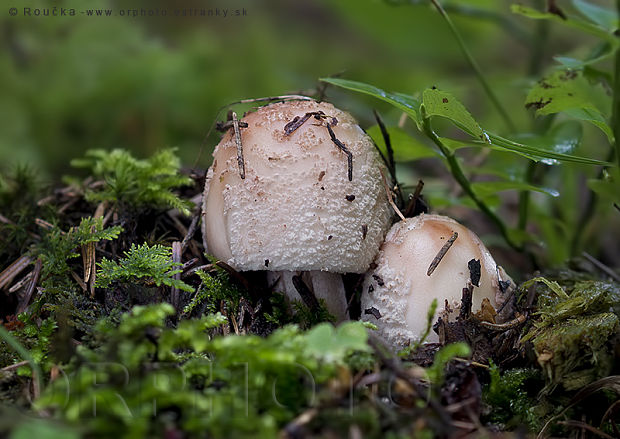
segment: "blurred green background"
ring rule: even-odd
[[[164,2],[153,1],[31,2],[1,0],[0,21],[0,172],[5,173],[21,162],[37,169],[43,182],[56,185],[64,173],[78,174],[68,163],[93,148],[125,148],[144,158],[165,147],[176,147],[185,166],[206,169],[219,136],[215,131],[202,143],[215,120],[226,118],[217,111],[224,105],[240,99],[295,93],[309,93],[317,89],[319,77],[335,75],[373,84],[386,90],[414,94],[434,85],[453,93],[466,105],[483,127],[502,134],[511,134],[485,95],[447,26],[428,1],[362,0],[253,0]],[[530,86],[554,65],[553,55],[569,53],[581,58],[594,43],[587,35],[558,25],[530,20],[510,13],[511,1],[501,0],[442,1],[520,133],[536,130],[537,122],[523,104]],[[598,168],[568,165],[546,175],[546,182],[561,194],[557,200],[535,193],[535,233],[542,238],[549,260],[557,263],[574,253],[563,236],[577,225],[585,202],[586,180],[596,176]],[[463,217],[459,202],[467,204],[438,160],[400,167],[403,182],[413,184],[421,177],[427,181],[425,192],[435,199],[435,206],[451,206]],[[377,109],[390,127],[399,123],[399,111],[372,98],[330,87],[326,98],[356,116],[365,129],[375,124],[372,109]],[[575,153],[605,160],[609,145],[595,127],[583,124],[584,142]],[[509,154],[492,152],[493,167],[522,178],[528,162]],[[514,225],[517,192],[511,191],[495,201],[507,223]],[[590,236],[602,228],[618,231],[618,221],[608,209],[589,224]],[[610,240],[598,234],[596,239],[585,240],[593,252]],[[52,16],[53,7],[75,8],[75,16]],[[89,16],[87,10],[110,9],[112,16]],[[618,258],[617,250],[609,249],[605,257],[611,261]],[[545,1],[530,0],[528,5],[544,9]],[[34,16],[34,9],[49,10],[50,16]],[[220,16],[200,16],[201,11],[217,10]],[[147,16],[166,9],[167,16]],[[31,7],[31,16],[24,16],[24,7]],[[17,8],[17,16],[9,13],[11,7]],[[241,16],[231,15],[241,9]]]
[[[2,2],[0,13],[2,50],[0,57],[0,167],[26,161],[49,177],[68,171],[68,162],[90,148],[127,148],[144,156],[164,147],[176,146],[186,166],[194,165],[202,141],[221,106],[239,99],[307,91],[315,88],[319,77],[341,73],[344,77],[372,83],[389,90],[413,93],[435,84],[453,92],[466,102],[481,122],[501,129],[501,121],[487,102],[445,23],[426,1],[418,5],[395,5],[379,0],[299,1],[236,0],[227,2],[189,1],[173,4],[162,1],[114,2],[79,2]],[[530,72],[530,47],[517,31],[493,20],[494,13],[510,19],[509,2],[493,0],[445,2],[452,15],[476,57],[499,92],[515,109],[514,118],[524,120],[523,101],[527,84],[522,78]],[[332,89],[327,94],[338,105],[351,111],[368,126],[372,120],[372,106],[388,113],[388,107],[373,100],[363,101],[357,96]],[[245,9],[247,16],[209,17],[174,16],[174,10],[215,9]],[[550,55],[577,44],[563,28],[555,32],[542,64],[551,62]],[[217,137],[213,135],[196,165],[205,168]],[[151,11],[168,10],[167,17],[132,17],[134,9]],[[97,8],[112,9],[113,17],[86,16],[80,12]],[[51,16],[52,6],[76,9],[76,16]],[[515,26],[530,33],[536,24],[515,16]],[[34,8],[50,8],[50,16],[34,16]],[[472,19],[469,13],[478,8],[487,12]],[[7,9],[17,6],[18,16],[10,16]],[[23,16],[23,7],[32,7],[31,16]]]

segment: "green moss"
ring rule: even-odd
[[[292,302],[293,314],[292,321],[298,324],[305,329],[310,328],[322,322],[335,322],[336,318],[328,311],[327,306],[324,299],[318,299],[318,306],[316,309],[312,309],[302,302],[296,300]]]
[[[66,232],[55,226],[43,234],[40,242],[33,248],[33,255],[42,260],[41,276],[43,280],[43,286],[50,287],[66,285],[71,282],[69,274],[71,270],[68,261],[74,258],[78,258],[81,254],[76,250],[83,245],[89,243],[116,239],[123,229],[119,226],[104,228],[101,218],[86,217],[81,220],[79,225],[71,228]]]
[[[161,245],[150,246],[144,242],[143,246],[132,244],[130,250],[125,253],[125,257],[117,261],[114,261],[104,258],[98,263],[99,269],[96,280],[96,285],[101,288],[107,288],[114,282],[128,283],[138,280],[145,282],[151,282],[158,286],[165,285],[190,292],[194,290],[191,286],[172,276],[182,271],[178,266],[182,264],[172,262],[172,249]]]
[[[612,313],[600,313],[592,315],[576,317],[567,319],[558,325],[548,327],[542,330],[534,337],[533,342],[539,363],[543,369],[549,385],[547,389],[550,390],[560,383],[567,390],[576,390],[610,373],[613,365],[613,352],[608,342],[610,338],[618,329],[618,317]]]
[[[41,184],[34,169],[27,166],[18,166],[6,172],[0,172],[0,213],[10,222],[0,221],[0,267],[5,267],[24,253],[33,241],[32,231],[34,223],[34,219],[38,216],[44,218],[50,219],[50,213],[46,208],[38,206],[36,202],[41,195]]]
[[[498,366],[492,365],[490,369],[491,382],[483,390],[483,400],[490,408],[489,412],[484,421],[497,425],[501,425],[503,429],[512,429],[522,425],[527,425],[530,431],[536,431],[540,429],[543,417],[546,413],[545,406],[539,406],[536,396],[543,380],[540,372],[534,369],[512,369],[501,374]]]
[[[336,329],[328,324],[320,325],[304,334],[295,326],[285,326],[265,339],[254,335],[209,337],[210,330],[226,322],[225,318],[216,314],[182,321],[176,329],[166,328],[165,321],[174,311],[168,303],[134,308],[131,313],[124,315],[117,328],[108,320],[102,321],[96,328],[103,345],[96,349],[80,346],[76,357],[66,369],[67,379],[55,380],[36,403],[36,408],[48,410],[70,425],[78,425],[91,437],[160,437],[166,430],[181,430],[188,437],[275,437],[280,428],[310,406],[315,398],[331,397],[329,389],[321,387],[335,377],[352,351],[368,351],[366,329],[358,322],[350,322]]]
[[[544,391],[548,393],[560,385],[567,390],[576,390],[593,381],[610,373],[613,366],[614,356],[611,340],[617,334],[619,323],[617,312],[620,300],[620,290],[617,284],[598,281],[580,281],[573,284],[566,297],[560,296],[545,289],[541,290],[538,301],[539,310],[538,319],[521,341],[526,342],[531,341],[537,356],[538,362],[543,369],[547,384]]]
[[[201,280],[201,284],[188,305],[186,305],[183,311],[187,316],[193,313],[197,308],[212,313],[220,309],[222,301],[224,302],[227,309],[234,313],[238,313],[240,300],[242,296],[242,292],[235,285],[231,283],[228,273],[216,264],[217,259],[210,256],[206,256],[215,268],[213,272],[209,274],[200,269],[196,273]]]
[[[191,184],[191,179],[185,176],[179,175],[180,162],[173,149],[165,149],[144,160],[135,159],[127,150],[115,149],[111,151],[99,150],[91,150],[86,153],[86,158],[71,161],[73,167],[88,168],[94,176],[104,180],[104,184],[101,188],[87,190],[86,199],[93,202],[107,201],[118,205],[126,210],[134,210],[138,208],[157,208],[162,209],[175,208],[186,214],[190,213],[191,203],[178,197],[172,190],[179,187]]]

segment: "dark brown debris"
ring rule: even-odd
[[[382,316],[380,312],[377,308],[373,307],[369,308],[364,310],[364,314],[369,315],[373,315],[376,319],[380,319]]]
[[[468,267],[470,274],[470,278],[471,282],[474,286],[479,287],[479,284],[481,276],[481,267],[480,260],[472,259],[468,262]]]
[[[216,130],[220,132],[225,132],[231,128],[233,127],[232,119],[224,122],[220,121],[216,122]],[[239,121],[239,127],[242,128],[247,128],[248,124],[245,122]]]
[[[560,7],[556,4],[556,0],[548,0],[547,3],[547,10],[548,12],[557,16],[564,20],[568,19],[567,18],[566,14],[564,13]]]
[[[290,135],[303,125],[306,121],[312,117],[318,120],[321,120],[327,117],[323,111],[319,111],[315,112],[309,112],[302,116],[295,116],[293,120],[287,123],[284,127],[285,135]]]
[[[296,275],[292,277],[293,284],[299,294],[306,305],[311,310],[316,310],[319,308],[319,304],[314,294],[308,287],[305,283],[300,275]]]
[[[352,182],[353,165],[352,161],[353,157],[352,154],[344,144],[336,137],[334,132],[332,129],[330,124],[327,124],[326,126],[329,133],[331,139],[333,143],[347,155],[348,171],[348,180]]]
[[[539,99],[539,100],[531,102],[526,103],[525,107],[529,109],[529,108],[533,108],[537,110],[542,108],[552,102],[552,99],[550,98],[544,102],[542,98]]]
[[[408,203],[403,214],[406,218],[413,217],[419,214],[428,212],[428,207],[424,201],[421,197],[421,193],[424,186],[424,182],[420,179],[413,194],[411,195]]]
[[[39,280],[40,275],[42,266],[42,259],[37,259],[31,280],[27,288],[26,292],[20,301],[18,305],[16,314],[18,315],[25,311],[29,303],[33,293]]]
[[[240,126],[236,113],[232,111],[232,121],[234,130],[235,140],[237,148],[237,157],[239,170],[239,174],[241,179],[245,179],[245,166],[243,154],[243,148],[241,139]]]

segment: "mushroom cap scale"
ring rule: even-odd
[[[362,312],[365,319],[377,325],[381,334],[393,345],[404,345],[410,340],[417,340],[426,328],[427,313],[434,298],[439,300],[435,320],[447,302],[452,311],[460,308],[462,292],[470,277],[468,262],[472,259],[480,260],[481,272],[479,287],[474,287],[472,311],[478,311],[485,297],[496,308],[501,296],[499,281],[509,279],[496,264],[486,247],[473,232],[452,219],[445,216],[423,214],[395,224],[388,233],[375,262],[377,267],[367,274],[363,285],[362,302]],[[459,235],[445,254],[431,275],[426,275],[430,264],[455,231]],[[375,307],[382,317],[377,318],[371,314],[364,314],[365,310]],[[437,341],[437,336],[433,331],[427,341]]]
[[[375,257],[390,222],[391,213],[382,183],[379,167],[383,166],[371,140],[350,115],[329,104],[312,101],[288,101],[262,107],[241,119],[249,126],[240,129],[245,169],[245,180],[239,174],[235,137],[232,129],[225,134],[213,153],[214,161],[208,172],[203,201],[203,236],[209,252],[238,270],[319,270],[335,272],[364,272]],[[321,110],[330,122],[334,117],[338,123],[331,128],[336,136],[353,155],[353,178],[348,180],[347,156],[330,138],[325,122],[312,117],[288,135],[283,128],[296,117]]]

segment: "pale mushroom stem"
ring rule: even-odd
[[[317,300],[324,300],[327,310],[336,318],[336,322],[340,322],[350,319],[347,310],[346,292],[341,274],[322,271],[271,271],[266,274],[270,286],[277,282],[274,286],[274,290],[285,294],[290,301],[296,300],[305,303],[293,283],[293,276],[301,274],[304,282],[313,293]]]

